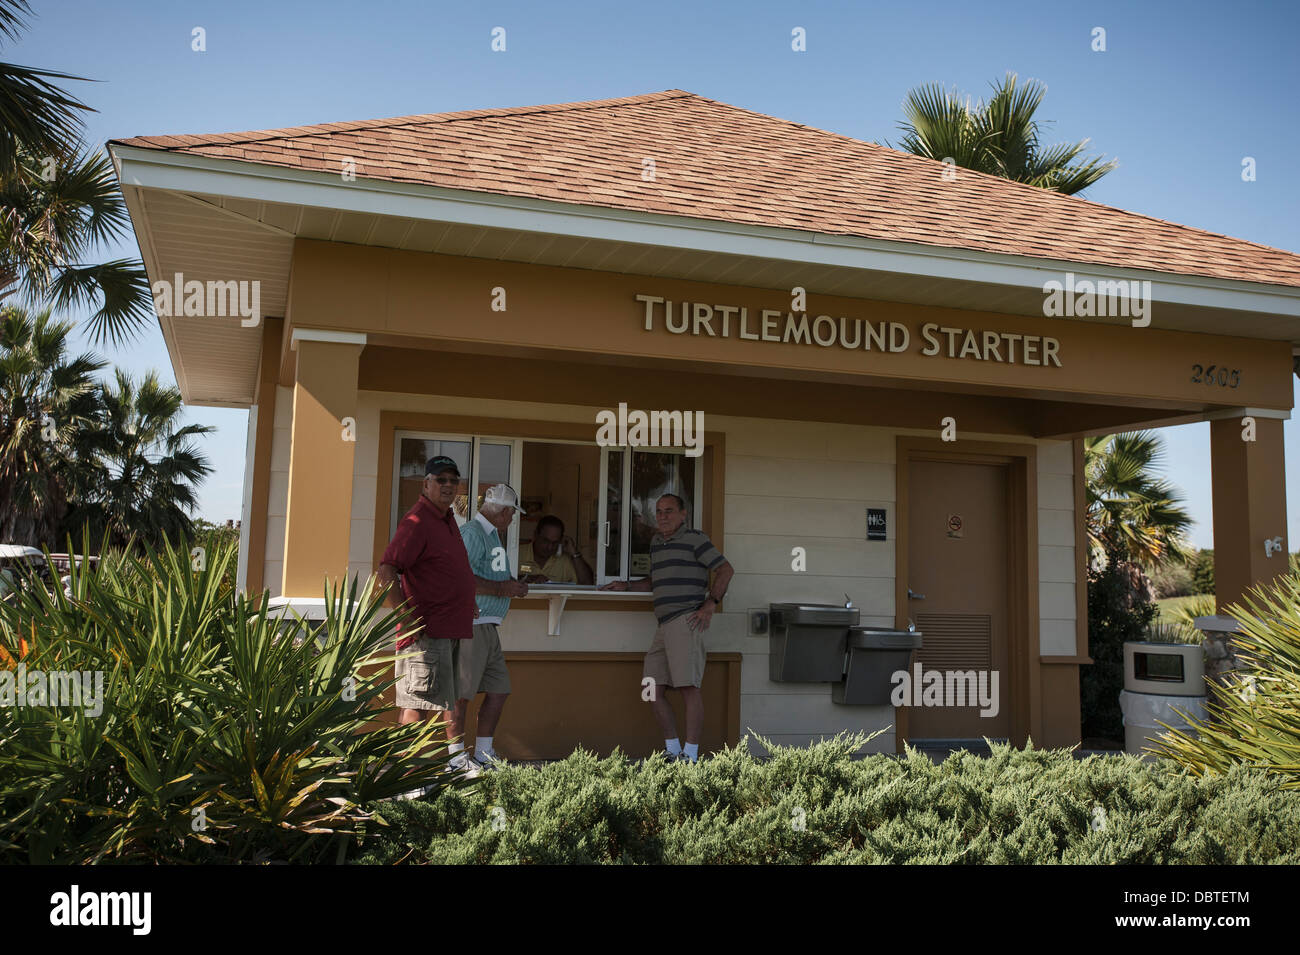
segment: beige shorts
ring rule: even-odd
[[[706,657],[703,632],[691,630],[688,621],[691,613],[683,613],[658,627],[645,658],[643,676],[653,678],[657,686],[683,687],[688,686],[700,687],[704,673]]]
[[[450,710],[456,698],[456,680],[453,645],[464,641],[420,636],[409,646],[399,652],[395,665],[396,686],[395,703],[398,708],[422,710]]]
[[[473,699],[479,692],[507,694],[511,691],[510,681],[499,638],[498,629],[495,624],[478,624],[473,626],[473,636],[471,640],[454,641],[459,645],[454,650],[457,687],[460,699]]]

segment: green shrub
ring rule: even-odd
[[[1300,863],[1300,797],[1242,766],[1212,779],[1199,778],[1166,761],[1147,764],[1132,756],[1095,756],[1076,761],[1068,750],[1017,750],[994,743],[990,759],[959,752],[938,765],[913,749],[902,758],[885,755],[852,758],[867,738],[847,735],[805,749],[768,745],[770,759],[753,758],[742,743],[696,765],[666,763],[658,755],[638,765],[618,752],[604,760],[582,751],[540,769],[511,768],[481,777],[475,791],[446,791],[430,801],[388,804],[378,810],[391,825],[364,837],[360,863],[647,864],[853,863],[974,864],[1138,864]]]
[[[1216,600],[1212,594],[1197,594],[1166,610],[1167,621],[1183,633],[1184,642],[1201,642],[1204,638],[1197,629],[1194,622],[1196,617],[1216,615]]]
[[[1118,701],[1123,682],[1123,643],[1144,640],[1159,609],[1149,600],[1136,568],[1112,554],[1104,567],[1088,569],[1088,636],[1089,654],[1094,663],[1080,667],[1081,714],[1082,736],[1123,740],[1122,716]]]
[[[0,691],[22,671],[101,673],[100,706],[58,706],[59,699],[0,707],[0,863],[83,863],[103,860],[208,862],[266,859],[332,860],[344,834],[364,831],[371,820],[368,805],[435,779],[447,755],[429,741],[435,726],[426,723],[364,731],[379,695],[390,682],[359,670],[391,646],[396,624],[368,594],[327,594],[328,619],[316,636],[300,620],[282,624],[229,584],[233,547],[217,546],[196,571],[188,543],[138,553],[106,555],[97,570],[74,572],[71,598],[37,589],[0,604]]]
[[[1195,732],[1172,731],[1161,736],[1156,750],[1185,765],[1190,772],[1200,775],[1220,774],[1238,765],[1254,767],[1280,779],[1286,789],[1300,789],[1300,575],[1279,576],[1272,584],[1252,589],[1242,603],[1229,606],[1226,611],[1240,623],[1240,631],[1232,638],[1244,669],[1229,673],[1225,687],[1207,703],[1207,721],[1189,720]]]
[[[1196,554],[1192,562],[1193,588],[1193,593],[1200,594],[1215,594],[1215,562],[1213,549],[1200,549]]]

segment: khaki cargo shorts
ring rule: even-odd
[[[499,638],[497,625],[488,623],[474,625],[472,640],[454,641],[459,645],[454,649],[455,658],[456,680],[460,699],[473,699],[479,692],[507,694],[511,692],[510,681]]]
[[[399,653],[395,665],[396,686],[395,703],[398,708],[422,710],[451,710],[456,698],[456,688],[453,643],[467,642],[421,636]]]
[[[700,686],[704,673],[706,657],[703,632],[691,630],[688,621],[691,613],[684,613],[657,627],[650,648],[645,657],[643,676],[654,679],[656,687],[669,687]]]

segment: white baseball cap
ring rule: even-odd
[[[513,488],[506,484],[498,484],[489,488],[484,495],[484,504],[494,503],[512,507],[521,515],[527,514],[519,505],[518,496]]]

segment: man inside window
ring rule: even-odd
[[[650,543],[650,576],[636,581],[613,581],[601,587],[608,590],[654,591],[653,609],[659,623],[644,663],[643,676],[652,679],[650,703],[664,734],[668,759],[696,762],[703,723],[703,704],[701,688],[706,658],[703,635],[734,574],[734,569],[703,532],[687,527],[685,501],[675,494],[666,494],[656,502],[657,531]],[[686,711],[686,744],[683,748],[678,737],[675,716],[664,692],[668,687],[680,692]]]
[[[574,583],[589,585],[594,582],[594,571],[583,556],[572,537],[565,536],[565,526],[561,519],[553,515],[546,515],[537,522],[530,548],[526,545],[521,546],[519,561],[521,569],[527,564],[532,568],[523,578],[526,583]]]

